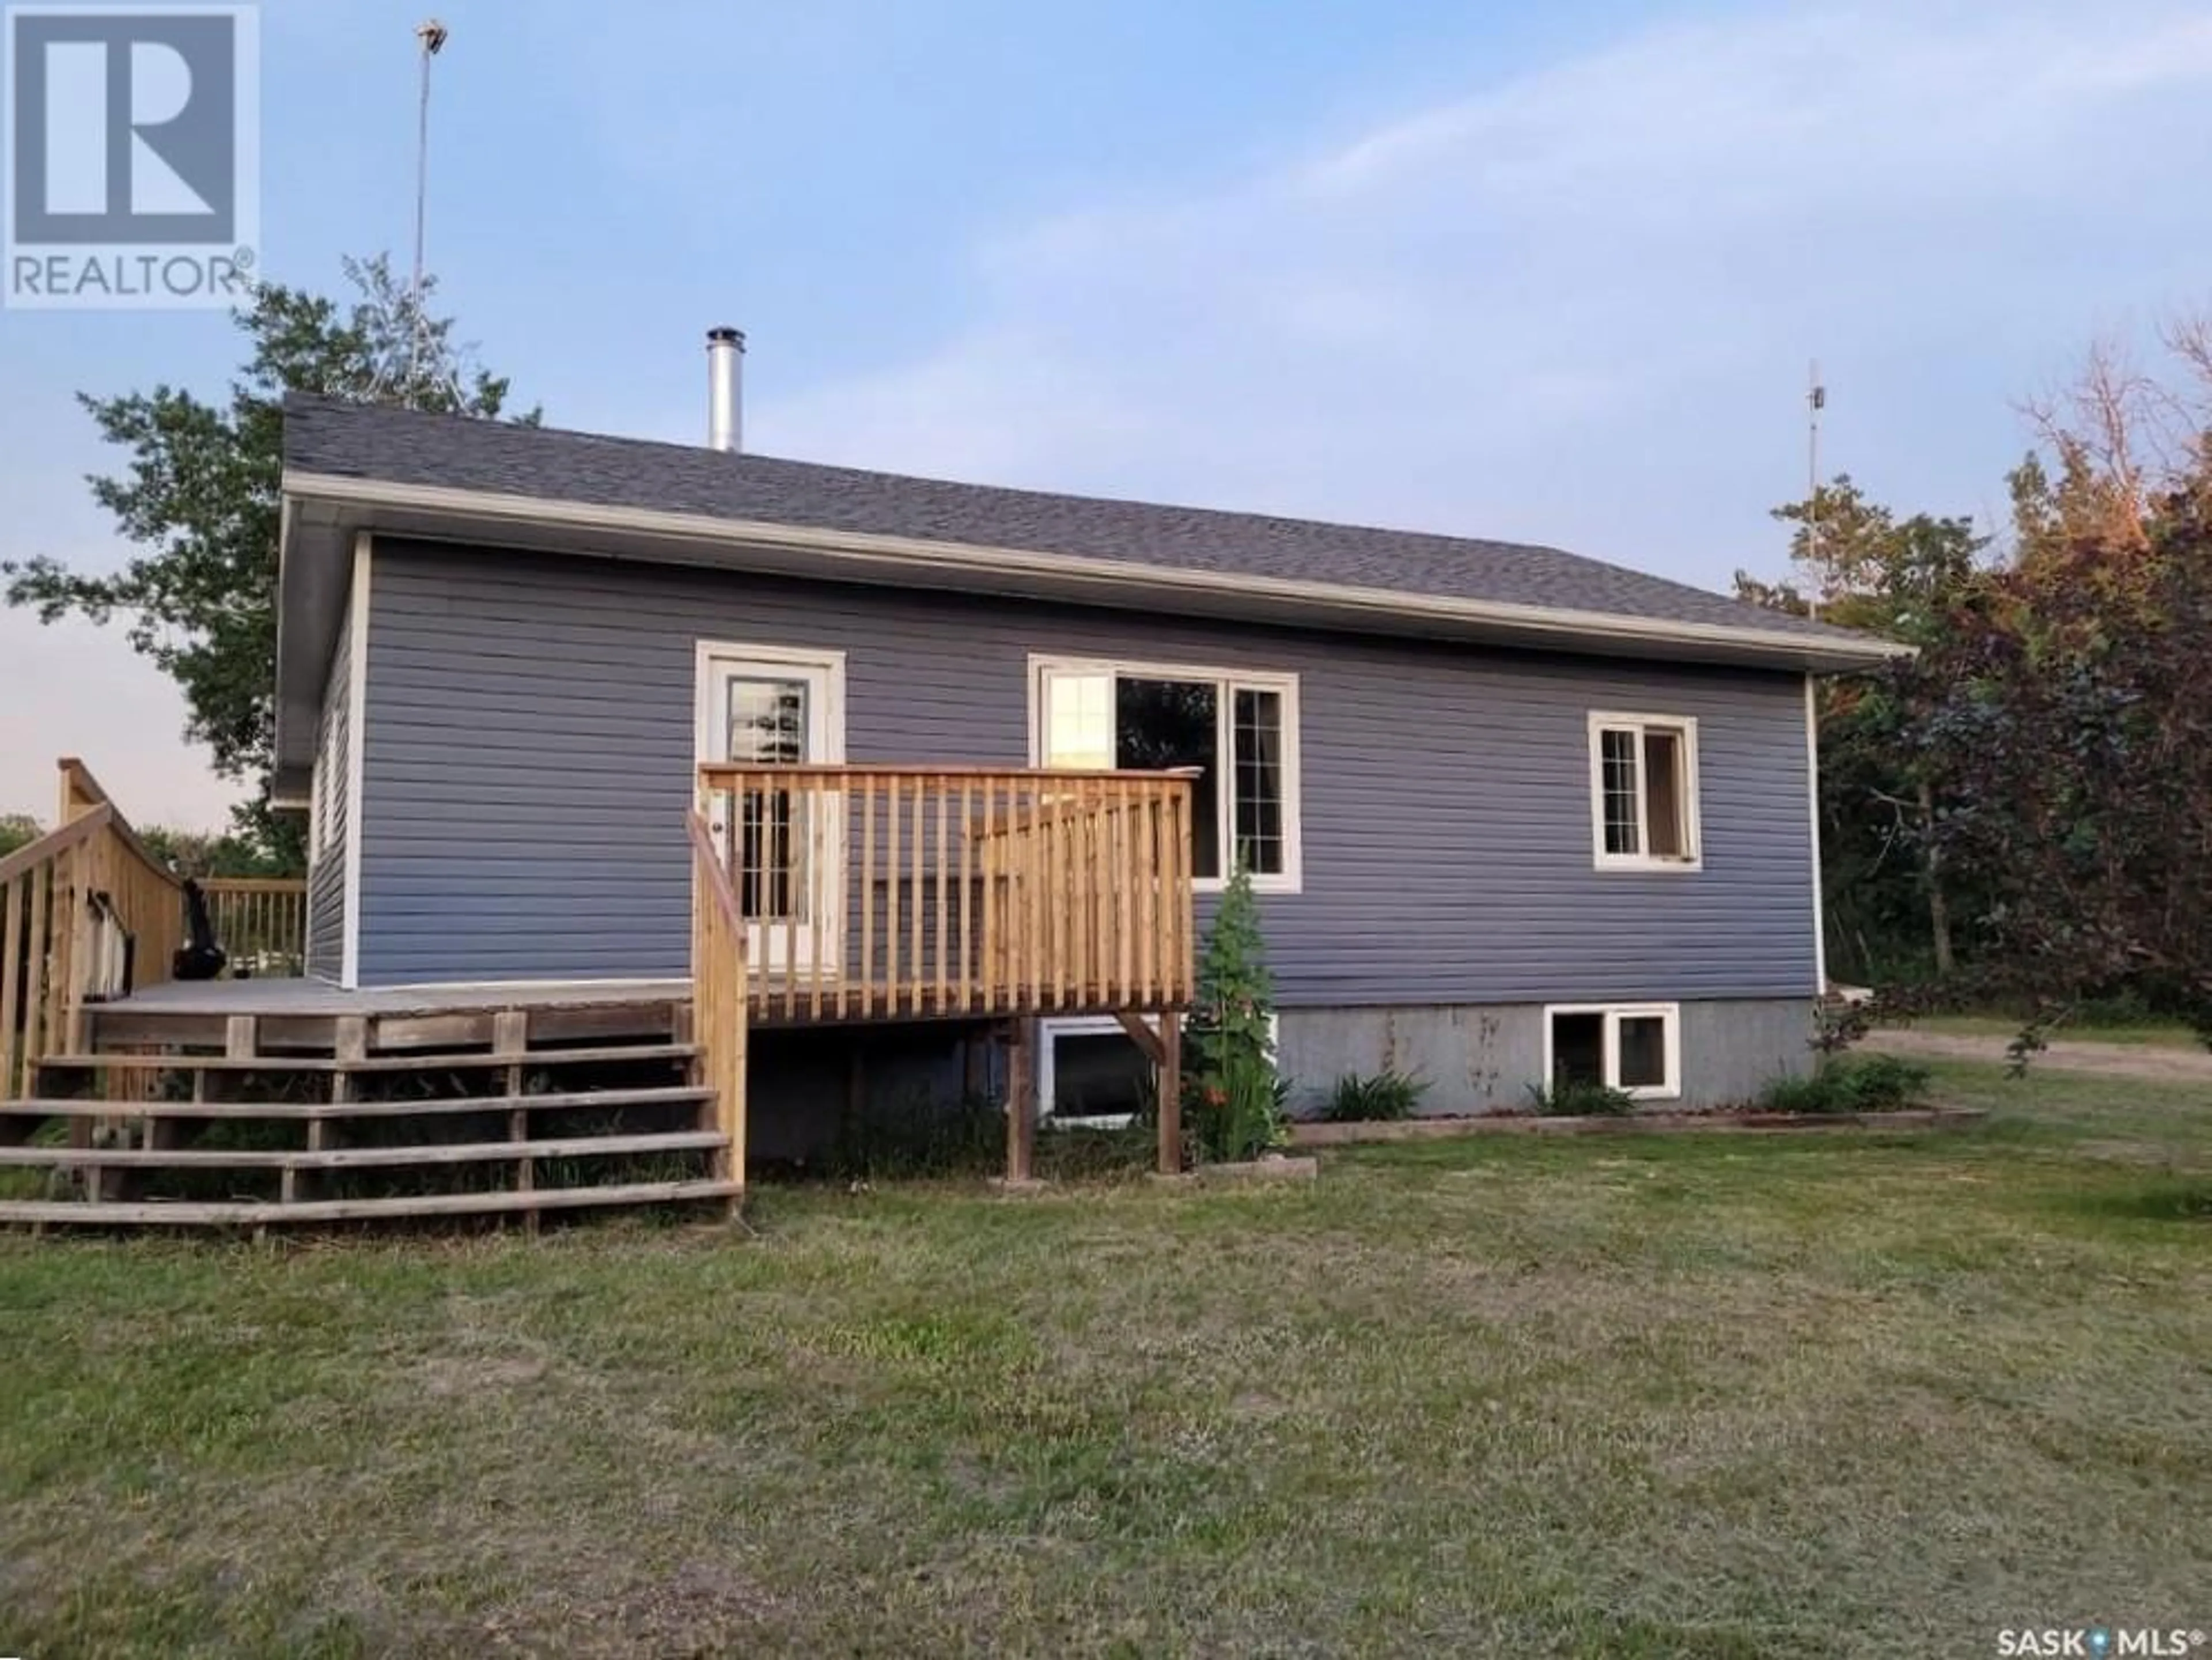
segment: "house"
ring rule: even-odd
[[[1771,1076],[1800,1068],[1824,970],[1817,875],[1813,677],[1876,664],[1887,644],[1550,548],[889,476],[697,447],[531,429],[295,396],[287,403],[275,791],[311,818],[309,974],[364,989],[680,982],[694,960],[694,858],[686,814],[701,805],[744,913],[761,1031],[750,1056],[756,1154],[802,1143],[869,1035],[872,1092],[961,1088],[962,1027],[1008,1013],[1034,1018],[1042,1110],[1109,1111],[1127,1086],[1132,1009],[1177,1003],[1188,988],[1131,981],[1130,890],[1171,935],[1175,886],[1194,894],[1199,927],[1239,849],[1254,873],[1279,993],[1280,1060],[1307,1106],[1341,1073],[1396,1067],[1431,1079],[1431,1111],[1519,1105],[1530,1083],[1564,1073],[1692,1108],[1743,1100]],[[1086,803],[1084,837],[1037,854],[1043,935],[1126,982],[1116,998],[975,1000],[994,894],[1029,893],[993,862],[1070,803]],[[1121,781],[1085,793],[1068,770]]]

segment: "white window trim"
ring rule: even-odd
[[[1703,869],[1698,724],[1694,717],[1652,713],[1592,711],[1588,717],[1590,807],[1594,866],[1596,869],[1667,873],[1694,873]],[[1672,858],[1650,854],[1649,791],[1645,773],[1644,733],[1652,727],[1679,730],[1683,734],[1685,826],[1689,857]],[[1610,853],[1606,847],[1602,733],[1607,730],[1633,730],[1637,734],[1639,852],[1632,854]]]
[[[817,765],[842,765],[846,759],[846,653],[841,649],[781,646],[701,639],[696,642],[695,655],[695,760],[702,762],[717,749],[717,716],[711,672],[716,661],[789,666],[819,672],[824,675],[823,755]]]
[[[1039,1122],[1082,1128],[1113,1129],[1125,1128],[1132,1120],[1130,1115],[1076,1116],[1058,1114],[1054,1107],[1056,1080],[1055,1043],[1061,1037],[1084,1036],[1127,1035],[1118,1019],[1112,1016],[1041,1019],[1036,1024],[1036,1097]],[[1146,1015],[1146,1024],[1158,1032],[1157,1018]]]
[[[345,769],[343,785],[345,858],[340,985],[349,989],[359,986],[362,933],[362,872],[368,674],[372,613],[373,538],[365,530],[356,534],[349,606]]]
[[[1296,894],[1303,892],[1301,716],[1299,677],[1297,673],[1213,665],[1198,666],[1115,658],[1083,658],[1032,654],[1029,658],[1028,702],[1030,764],[1042,767],[1045,748],[1045,686],[1048,674],[1088,674],[1213,682],[1224,690],[1218,718],[1232,745],[1234,739],[1234,690],[1247,690],[1273,693],[1281,699],[1284,729],[1282,766],[1284,870],[1273,874],[1251,873],[1252,888],[1257,893]],[[1221,777],[1216,780],[1217,842],[1225,857],[1234,852],[1234,755],[1224,748]],[[1196,893],[1218,894],[1226,887],[1226,875],[1194,879]]]
[[[1036,1101],[1038,1122],[1081,1128],[1120,1129],[1132,1122],[1130,1115],[1066,1116],[1056,1113],[1054,1104],[1056,1085],[1055,1041],[1066,1036],[1127,1035],[1118,1017],[1109,1015],[1042,1018],[1037,1020],[1035,1067]],[[1279,1057],[1280,1011],[1270,1011],[1268,1018],[1268,1048],[1271,1057]],[[1145,1015],[1139,1017],[1156,1035],[1159,1029],[1157,1016]],[[1193,1052],[1186,1038],[1185,1058],[1187,1067]]]
[[[1813,923],[1816,973],[1815,998],[1826,998],[1830,987],[1826,952],[1824,889],[1820,802],[1820,757],[1818,712],[1814,677],[1808,673],[1805,678],[1805,717]]]
[[[1680,1017],[1679,1002],[1641,1003],[1545,1005],[1543,1011],[1543,1085],[1548,1091],[1556,1079],[1553,1025],[1555,1017],[1564,1015],[1603,1015],[1602,1064],[1605,1085],[1638,1100],[1671,1100],[1681,1096]],[[1665,1079],[1662,1085],[1625,1088],[1620,1084],[1619,1022],[1631,1018],[1658,1018],[1663,1020]]]

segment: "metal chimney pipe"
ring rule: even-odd
[[[744,336],[736,328],[723,326],[709,330],[707,337],[710,374],[710,391],[708,447],[732,453],[742,448],[742,361],[745,347]]]

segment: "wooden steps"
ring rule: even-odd
[[[166,1149],[33,1146],[0,1147],[0,1167],[311,1171],[381,1168],[561,1158],[570,1158],[716,1149],[726,1144],[718,1133],[708,1131],[596,1136],[525,1142],[454,1143],[295,1152],[252,1149]]]
[[[434,1072],[509,1067],[519,1063],[533,1068],[644,1061],[690,1061],[698,1051],[690,1044],[664,1043],[568,1049],[542,1049],[522,1053],[416,1053],[367,1056],[352,1059],[289,1054],[232,1055],[122,1053],[48,1056],[39,1063],[42,1069],[59,1072],[112,1070],[222,1071],[360,1073]]]
[[[376,1219],[520,1216],[533,1229],[541,1212],[737,1201],[743,1187],[714,1090],[702,1086],[687,1011],[665,1005],[657,1022],[625,1010],[623,1026],[594,1031],[574,1009],[471,1008],[462,1014],[412,1008],[398,1026],[362,1016],[331,1015],[317,1031],[293,1018],[181,1014],[167,1042],[159,1014],[135,1013],[125,1041],[94,1028],[91,1049],[41,1059],[33,1098],[0,1101],[0,1225],[236,1228]]]
[[[706,1106],[713,1102],[713,1091],[692,1085],[405,1100],[289,1104],[204,1100],[165,1102],[147,1105],[92,1098],[46,1098],[0,1103],[0,1121],[9,1117],[129,1119],[150,1116],[163,1119],[251,1120],[279,1119],[300,1122],[486,1114],[520,1109],[532,1111],[681,1104]]]
[[[0,1201],[0,1221],[43,1225],[68,1225],[114,1227],[173,1226],[234,1228],[404,1218],[456,1217],[553,1209],[730,1201],[742,1195],[742,1185],[725,1179],[622,1184],[597,1187],[286,1203],[204,1202]]]

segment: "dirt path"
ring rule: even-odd
[[[2201,1049],[2130,1045],[2058,1038],[2037,1057],[2033,1064],[2069,1071],[2173,1081],[2200,1079],[2212,1085],[2212,1052]],[[2008,1039],[2001,1036],[1943,1033],[1910,1029],[1888,1028],[1874,1031],[1863,1042],[1869,1050],[1932,1058],[2004,1061]]]

